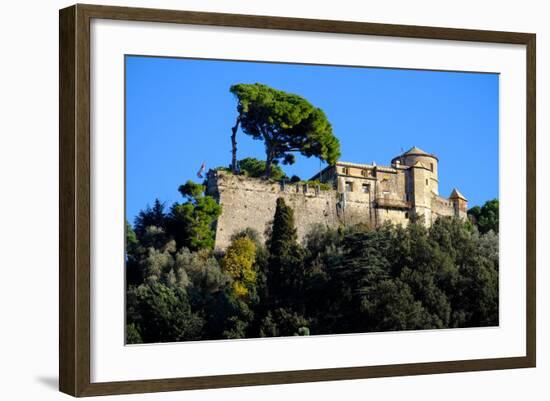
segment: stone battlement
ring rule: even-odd
[[[232,235],[247,228],[255,229],[264,241],[274,216],[277,198],[281,197],[293,209],[298,237],[301,242],[313,226],[321,224],[331,228],[362,223],[375,227],[387,222],[406,225],[413,216],[419,218],[429,227],[439,216],[450,216],[466,218],[467,199],[455,188],[448,199],[438,195],[438,158],[415,147],[393,159],[390,167],[339,161],[333,166],[328,167],[312,178],[320,181],[335,189],[323,190],[317,185],[284,183],[272,180],[236,175],[223,170],[209,171],[207,182],[207,193],[215,198],[222,207],[222,213],[216,222],[216,248],[224,249],[229,245]]]

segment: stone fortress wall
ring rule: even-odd
[[[265,241],[266,230],[271,226],[275,211],[277,198],[281,197],[293,209],[298,237],[301,242],[314,225],[321,224],[331,228],[362,223],[375,227],[387,222],[406,225],[413,216],[421,218],[428,227],[440,216],[454,216],[466,219],[467,201],[455,188],[448,199],[438,195],[438,158],[414,147],[392,160],[392,166],[382,166],[341,162],[327,168],[312,178],[331,185],[333,189],[321,190],[318,185],[295,184],[238,175],[225,171],[209,171],[207,179],[207,193],[215,198],[222,207],[222,213],[216,224],[216,249],[224,249],[229,245],[232,235],[247,228],[255,229]]]
[[[251,228],[257,231],[265,241],[265,232],[270,226],[274,216],[277,198],[282,197],[289,206],[293,209],[298,236],[301,240],[314,225],[320,223],[330,227],[337,227],[341,224],[337,213],[338,193],[334,190],[319,190],[315,188],[297,184],[284,184],[271,180],[266,180],[238,175],[223,171],[209,171],[207,185],[207,194],[214,196],[222,207],[222,213],[216,224],[216,248],[225,249],[229,244],[232,235],[247,228]]]

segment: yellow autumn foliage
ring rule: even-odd
[[[227,248],[225,256],[221,259],[221,268],[231,276],[233,280],[233,289],[237,297],[245,299],[248,295],[248,287],[256,283],[257,275],[254,266],[256,255],[256,246],[254,242],[247,237],[241,237],[232,241],[231,245]]]

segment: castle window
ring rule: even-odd
[[[409,213],[407,212],[405,212],[405,218],[408,219],[409,217]]]
[[[370,193],[370,185],[368,184],[362,184],[362,192],[365,193]]]
[[[434,171],[434,167],[433,163],[430,163],[430,169],[432,173]]]
[[[345,192],[352,192],[353,190],[353,183],[348,181],[349,182],[345,182]]]
[[[342,169],[343,173],[343,174],[348,175],[349,175],[349,168],[345,167]]]
[[[368,170],[364,169],[360,171],[362,172],[361,173],[363,177],[368,177],[369,173],[368,175]]]
[[[429,182],[427,178],[426,180],[426,186],[430,185],[429,184]]]

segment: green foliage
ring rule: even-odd
[[[286,252],[288,248],[296,244],[297,240],[297,233],[294,224],[294,211],[288,206],[287,206],[283,198],[278,198],[276,202],[276,209],[272,227],[271,236],[267,244],[272,255],[273,256]]]
[[[175,239],[178,248],[186,247],[192,250],[198,250],[204,248],[212,249],[214,245],[215,235],[213,228],[214,223],[221,213],[221,207],[212,197],[204,195],[205,186],[189,181],[184,185],[180,186],[179,191],[187,200],[185,203],[173,203],[166,221],[167,233]]]
[[[126,343],[129,344],[139,344],[143,343],[143,338],[142,340],[141,335],[138,329],[134,323],[133,323],[126,325]]]
[[[302,290],[306,273],[304,262],[305,253],[301,246],[297,243],[297,235],[294,223],[294,215],[293,211],[285,202],[283,198],[278,198],[271,232],[266,244],[269,251],[269,257],[267,263],[267,270],[266,274],[268,297],[267,302],[272,306],[291,307],[301,312],[303,308],[304,300],[302,297]]]
[[[499,199],[494,199],[486,202],[482,207],[476,206],[468,210],[468,214],[471,218],[478,229],[483,235],[491,230],[498,234],[499,230]]]
[[[231,86],[230,92],[234,94],[238,101],[237,109],[239,114],[238,118],[243,132],[255,139],[264,141],[266,150],[266,167],[265,176],[270,177],[272,162],[281,161],[285,164],[294,164],[294,158],[293,152],[298,152],[307,157],[315,156],[333,165],[340,156],[340,147],[338,139],[333,135],[332,127],[323,111],[313,106],[305,99],[297,95],[277,90],[265,85],[257,84],[239,84]]]
[[[288,308],[277,308],[272,311],[268,311],[267,315],[262,320],[259,335],[263,337],[291,336],[304,335],[309,335],[309,330],[307,326],[309,323],[307,319]]]
[[[263,246],[263,244],[260,235],[255,229],[249,227],[243,230],[242,230],[235,233],[231,236],[231,241],[234,241],[240,238],[247,238],[253,241],[257,249]]]
[[[320,190],[329,190],[333,189],[332,185],[327,183],[320,182],[319,180],[307,180],[309,181],[304,181],[304,184],[307,184],[312,187],[319,186]]]
[[[238,163],[241,172],[245,174],[250,177],[261,177],[265,176],[266,168],[266,162],[255,158],[250,157],[240,160]],[[280,180],[287,177],[286,175],[279,165],[272,165],[271,172],[269,178],[276,180]]]
[[[469,229],[460,219],[440,218],[428,229],[417,223],[412,223],[405,227],[386,225],[376,229],[361,226],[337,231],[316,226],[306,238],[307,258],[305,264],[311,266],[311,272],[307,277],[305,286],[306,312],[312,333],[331,334],[335,333],[484,326],[498,325],[498,236],[492,231],[483,235]]]
[[[290,182],[293,183],[297,183],[302,181],[300,177],[296,175],[294,175],[290,178]]]
[[[132,226],[126,220],[125,229],[125,257],[127,276],[127,283],[132,284],[139,283],[141,279],[140,274],[137,265],[138,260],[136,258],[137,251],[139,246],[139,242],[136,234]]]
[[[303,185],[307,185],[311,188],[314,188],[318,186],[320,190],[329,190],[333,189],[333,185],[326,183],[324,183],[318,180],[310,180],[302,181],[300,180],[296,181],[292,181],[292,179],[289,181],[292,183],[297,183]]]
[[[135,233],[139,236],[143,235],[148,226],[162,227],[161,228],[165,226],[165,220],[166,216],[164,210],[166,205],[158,200],[160,199],[155,199],[152,209],[148,204],[145,210],[140,211],[134,222],[134,229]]]
[[[139,334],[144,343],[192,340],[199,339],[204,321],[196,314],[192,313],[188,297],[185,291],[178,288],[172,288],[160,283],[130,287],[127,297],[127,318],[130,325],[134,324],[136,329],[139,329]],[[137,338],[133,333],[133,339]]]
[[[405,330],[429,328],[429,319],[426,311],[423,307],[421,302],[416,300],[409,286],[398,279],[382,279],[365,288],[365,292],[361,296],[361,306],[360,311],[364,314],[365,324],[365,331],[386,331]]]
[[[310,335],[310,331],[308,327],[303,326],[298,328],[297,333],[295,333],[295,335],[302,336],[308,336]]]
[[[130,225],[128,221],[126,221],[125,224],[125,228],[126,248],[130,250],[130,251],[138,245],[138,241],[137,236],[131,225]]]
[[[185,184],[180,186],[178,190],[182,195],[192,202],[202,197],[205,191],[205,187],[190,180],[188,180]]]

